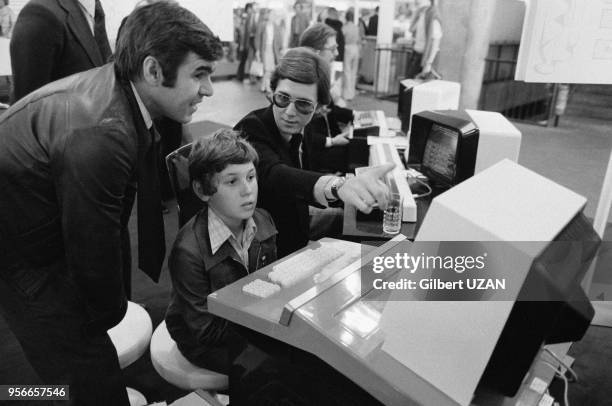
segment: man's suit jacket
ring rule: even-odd
[[[259,161],[257,169],[259,188],[258,205],[268,211],[272,217],[279,233],[277,239],[278,253],[279,259],[307,245],[309,237],[309,204],[316,205],[313,193],[314,185],[322,174],[299,168],[299,163],[292,160],[288,143],[282,137],[274,120],[272,106],[254,111],[245,116],[235,127],[236,130],[240,130],[257,151],[259,156]],[[309,160],[307,146],[304,142],[303,147],[302,161],[306,164]]]
[[[378,20],[378,14],[375,14],[370,17],[367,28],[366,35],[371,36],[377,36]]]
[[[14,101],[19,100],[30,92],[58,79],[105,64],[91,30],[77,0],[30,0],[21,11],[16,22],[11,41],[10,49],[14,88]]]
[[[146,128],[129,82],[120,82],[116,77],[113,63],[59,80],[33,92],[9,108],[0,118],[0,241],[0,269],[4,269],[5,274],[33,294],[45,284],[45,278],[60,273],[69,276],[81,292],[89,317],[88,328],[96,332],[104,331],[121,320],[127,306],[122,280],[122,265],[127,255],[121,233],[129,219],[135,195],[139,160],[151,145],[151,135]]]

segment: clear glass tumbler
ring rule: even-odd
[[[398,193],[391,193],[387,206],[384,212],[383,221],[383,231],[388,234],[396,234],[400,232],[402,220],[402,196]]]

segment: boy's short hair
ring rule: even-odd
[[[120,79],[134,81],[142,76],[142,64],[147,56],[155,57],[160,64],[164,78],[163,86],[174,87],[178,68],[185,59],[189,52],[193,52],[206,61],[215,61],[221,58],[223,52],[220,39],[193,13],[173,2],[167,1],[158,1],[154,3],[136,8],[127,18],[121,29],[117,42],[115,56],[115,65]]]
[[[203,194],[210,196],[217,192],[214,176],[224,170],[228,165],[235,164],[243,164],[251,162],[256,166],[258,162],[258,154],[251,144],[241,137],[241,132],[229,129],[219,129],[210,137],[202,137],[194,141],[188,160],[189,162],[189,168],[190,184],[198,180],[201,184]]]
[[[324,48],[328,39],[328,38],[337,36],[336,32],[333,28],[326,24],[322,23],[316,23],[310,27],[305,30],[300,37],[299,42],[299,46],[304,47],[309,47],[313,49],[321,52]]]
[[[279,81],[283,79],[287,79],[302,84],[317,84],[317,102],[322,105],[328,105],[331,101],[329,92],[330,90],[330,68],[328,63],[312,50],[306,47],[290,48],[281,59],[275,68],[271,76],[271,89],[275,91]]]

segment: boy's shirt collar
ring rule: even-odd
[[[242,241],[238,241],[234,235],[221,218],[208,206],[208,227],[211,250],[211,254],[214,255],[221,247],[228,240],[247,268],[248,268],[248,250],[257,232],[257,227],[252,217],[249,218],[246,222],[242,236]]]

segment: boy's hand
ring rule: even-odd
[[[344,184],[338,189],[338,195],[342,201],[353,205],[359,210],[365,213],[370,213],[376,203],[382,211],[386,208],[388,200],[389,191],[388,187],[381,179],[396,166],[392,162],[369,169],[355,177],[348,178]]]

